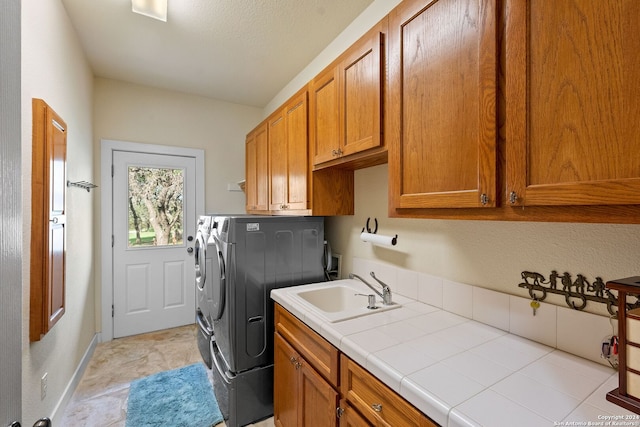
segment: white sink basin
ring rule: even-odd
[[[355,281],[348,281],[344,280],[333,284],[328,283],[310,290],[292,290],[291,295],[320,316],[330,322],[336,322],[375,313],[400,307],[400,304],[383,305],[380,297],[376,295],[376,303],[375,308],[368,308],[368,300],[367,295],[375,293],[363,285],[362,287],[358,286]]]

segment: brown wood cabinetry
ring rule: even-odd
[[[263,122],[246,136],[246,178],[245,182],[246,204],[246,211],[249,213],[263,213],[269,210],[268,151],[267,122]]]
[[[497,68],[495,0],[405,0],[389,14],[389,101],[386,107],[388,117],[386,139],[389,146],[389,197],[390,209],[488,207],[496,206],[496,74]]]
[[[30,341],[38,341],[58,322],[65,312],[65,227],[66,211],[65,207],[66,173],[66,147],[67,127],[64,121],[41,99],[33,99],[32,195],[31,255],[30,276]]]
[[[512,0],[505,3],[505,25],[506,173],[506,190],[509,204],[521,206],[640,204],[640,125],[638,119],[640,115],[640,35],[634,26],[640,19],[640,9],[635,1],[617,1],[541,2]]]
[[[282,307],[276,303],[275,310],[274,402],[274,420],[277,427],[313,425],[320,426],[360,427],[373,425],[378,426],[409,426],[432,427],[437,426],[431,420],[368,372],[339,351],[327,341]]]
[[[388,23],[386,18],[367,33],[313,80],[310,84],[310,145],[315,169],[339,164],[343,167],[359,168],[359,167],[383,163],[387,161],[386,148],[381,137],[383,110],[383,88],[385,80],[385,40]]]
[[[246,210],[250,213],[281,215],[314,215],[319,216],[342,215],[352,215],[354,211],[354,179],[352,171],[343,169],[329,169],[312,171],[311,159],[308,153],[308,110],[306,86],[290,99],[280,108],[247,135],[246,146]]]
[[[341,412],[339,418],[339,427],[369,427],[370,425],[368,421],[363,417],[351,406],[347,400],[343,399],[340,402],[340,408]]]
[[[345,400],[360,412],[371,424],[379,426],[411,426],[436,427],[437,425],[372,375],[343,354],[341,360],[341,392]]]
[[[270,195],[269,210],[274,211],[303,210],[308,209],[308,185],[307,176],[308,172],[307,93],[306,88],[295,96],[291,98],[285,106],[268,119],[269,160],[270,170]]]
[[[337,389],[338,373],[338,351],[329,343],[281,307],[276,305],[275,321],[276,329],[274,344],[275,349],[274,364],[274,422],[277,427],[300,426],[338,426],[337,410],[339,397]]]

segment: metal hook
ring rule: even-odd
[[[363,228],[362,231],[363,232],[366,230],[368,233],[375,234],[377,233],[378,225],[377,218],[374,218],[375,224],[375,228],[373,231],[371,230],[369,225],[370,221],[370,217],[368,217],[367,220],[366,224],[366,228]]]

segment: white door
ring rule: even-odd
[[[194,323],[195,317],[195,273],[193,251],[196,228],[196,160],[192,157],[120,151],[113,151],[113,337],[119,337],[137,334]]]

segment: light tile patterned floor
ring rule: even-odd
[[[98,344],[83,376],[65,411],[61,424],[66,427],[125,427],[127,400],[130,381],[163,371],[178,368],[202,361],[196,344],[197,331],[194,325],[117,339],[110,342]],[[273,418],[254,424],[254,427],[273,427]],[[224,427],[223,422],[216,427]]]

